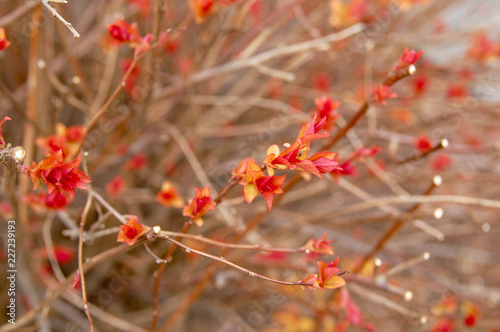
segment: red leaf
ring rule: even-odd
[[[316,240],[312,238],[305,244],[304,248],[310,252],[312,253],[319,254],[324,255],[322,254],[333,255],[334,253],[334,247],[329,244],[333,242],[333,240],[326,240],[327,236],[327,235],[326,231],[325,234],[320,239]]]
[[[106,192],[111,199],[112,199],[118,196],[124,192],[126,188],[126,184],[124,178],[120,175],[116,175],[110,182],[106,183],[105,188]]]
[[[117,242],[122,242],[126,243],[130,245],[134,244],[140,236],[141,236],[149,230],[149,227],[144,226],[139,223],[137,217],[131,216],[126,224],[120,226],[121,228],[117,236]]]
[[[381,85],[374,89],[372,97],[372,101],[374,102],[378,102],[384,105],[386,105],[386,99],[397,98],[398,96],[397,94],[391,91],[391,87],[387,85]]]
[[[283,189],[281,187],[284,182],[286,178],[286,174],[282,176],[263,176],[257,179],[255,183],[256,183],[257,188],[262,195],[265,199],[270,211],[272,207],[272,203],[274,195],[283,193]]]
[[[178,194],[177,189],[171,182],[165,181],[162,185],[161,190],[157,194],[155,198],[157,202],[166,207],[170,207],[171,206],[175,208],[181,208],[184,204],[184,199]]]
[[[405,49],[403,53],[399,59],[397,64],[394,66],[393,70],[395,71],[409,66],[417,62],[422,56],[424,52],[420,51],[416,52],[415,50],[406,48]]]
[[[72,198],[75,196],[75,188],[86,189],[86,183],[90,183],[90,180],[84,172],[78,169],[81,159],[80,155],[74,160],[68,163],[64,164],[62,150],[60,150],[38,163],[33,162],[32,166],[27,170],[27,174],[31,177],[33,184],[33,190],[37,189],[40,181],[46,184],[49,194],[56,190],[60,191],[62,193],[67,193]]]
[[[433,148],[432,142],[429,138],[425,133],[420,134],[422,135],[417,136],[414,140],[414,145],[416,148],[420,153],[424,153],[429,150]]]
[[[200,227],[203,225],[203,221],[202,217],[211,210],[215,209],[216,203],[212,201],[211,195],[209,186],[202,189],[195,187],[195,198],[188,201],[188,202],[183,208],[183,215],[189,217],[196,225]]]
[[[117,18],[113,24],[107,25],[107,29],[111,37],[115,42],[122,43],[132,43],[140,41],[140,36],[137,27],[137,22],[130,25],[125,21]]]

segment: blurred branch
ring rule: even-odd
[[[394,204],[423,203],[452,203],[459,204],[474,205],[498,209],[500,209],[500,201],[473,197],[453,195],[434,195],[430,196],[418,195],[414,195],[410,196],[397,196],[391,197],[373,198],[365,202],[355,204],[339,210],[333,215],[340,215],[357,212],[384,205]]]
[[[154,97],[160,99],[164,98],[184,87],[184,85],[200,82],[215,76],[259,65],[270,60],[300,52],[312,50],[328,50],[330,47],[330,43],[336,42],[347,38],[364,30],[366,26],[362,23],[356,23],[348,28],[332,34],[316,39],[286,46],[278,47],[272,50],[247,58],[232,61],[222,65],[212,68],[206,69],[198,73],[191,76],[188,81],[176,83],[165,88]]]
[[[72,24],[64,19],[50,4],[51,3],[61,3],[65,4],[68,2],[65,0],[37,0],[35,1],[40,1],[50,13],[65,25],[72,33],[74,38],[78,38],[81,36],[80,35],[72,25]]]

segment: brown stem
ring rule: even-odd
[[[239,181],[239,179],[233,179],[222,189],[220,191],[218,195],[213,201],[217,204],[219,204],[222,200],[223,197],[228,193],[230,189],[237,185]]]
[[[222,257],[216,256],[197,250],[191,248],[179,242],[174,240],[169,237],[164,237],[165,240],[170,242],[174,245],[184,248],[188,252],[192,252],[197,254],[211,259],[217,262],[220,262],[230,266],[246,273],[251,276],[260,278],[267,281],[283,285],[293,285],[312,286],[312,284],[302,283],[301,281],[297,281],[289,282],[275,279],[268,277],[262,275],[249,270],[234,263],[229,261]]]
[[[152,316],[152,331],[155,332],[157,331],[157,327],[159,311],[159,288],[161,277],[168,263],[161,263],[158,269],[154,275],[153,293]],[[164,261],[168,262],[178,245],[173,244],[169,249],[163,258]],[[187,222],[183,225],[182,233],[187,233],[191,227],[191,223]],[[179,239],[180,241],[180,236],[176,237],[177,243]]]
[[[78,147],[76,154],[77,156],[80,151],[83,145],[88,134],[93,128],[99,119],[109,107],[114,100],[118,95],[118,93],[122,90],[125,85],[125,83],[135,67],[140,57],[134,57],[132,62],[129,67],[127,71],[116,88],[108,99],[96,113],[93,117],[89,122],[86,127],[84,135]]]
[[[361,264],[354,269],[354,273],[357,273],[363,269],[363,268],[385,245],[399,230],[403,225],[405,221],[399,220],[394,222],[392,226],[377,242],[368,255],[365,256]],[[437,186],[433,181],[432,183],[423,195],[430,195]],[[411,213],[415,212],[420,208],[421,204],[417,202],[412,208],[407,211],[407,213]]]
[[[85,279],[84,275],[83,262],[83,253],[84,231],[84,227],[87,217],[89,211],[92,203],[92,196],[93,195],[89,194],[83,211],[81,217],[79,228],[78,256],[78,268],[80,275],[81,286],[83,307],[88,319],[91,332],[95,331],[94,330],[94,326],[90,312],[87,297]]]
[[[220,247],[233,249],[248,250],[268,252],[294,253],[305,252],[308,250],[304,247],[296,248],[285,248],[269,247],[265,247],[261,245],[239,244],[229,243],[217,241],[198,235],[188,234],[176,232],[166,231],[161,230],[157,236],[157,237],[166,239],[167,238],[177,237],[178,238],[187,238],[191,240],[198,241],[212,245]]]
[[[449,142],[445,139],[442,140],[442,141],[430,149],[422,153],[418,154],[415,155],[403,160],[397,162],[398,165],[416,161],[420,159],[422,159],[435,152],[447,147]]]
[[[86,203],[82,212],[81,217],[79,228],[78,254],[78,269],[80,277],[82,296],[82,300],[83,308],[88,319],[91,332],[95,331],[94,330],[94,324],[90,313],[89,306],[87,298],[85,278],[85,272],[83,268],[83,252],[84,232],[84,228],[90,208],[92,204],[92,195],[89,191],[87,198]],[[86,174],[88,174],[88,170],[86,157],[84,157],[83,167]],[[88,186],[90,187],[90,183]]]
[[[337,142],[345,136],[349,130],[353,128],[366,113],[370,106],[370,98],[365,101],[354,116],[350,120],[346,126],[336,133],[336,134],[328,143],[323,146],[321,150],[327,150],[334,146]],[[383,82],[383,85],[391,86],[400,80],[412,74],[414,70],[412,66],[410,69],[396,73],[396,74],[389,77]]]

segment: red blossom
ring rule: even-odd
[[[10,42],[6,37],[5,29],[3,27],[1,28],[0,29],[0,51],[1,51],[9,47],[11,44]]]
[[[53,210],[64,210],[72,201],[72,199],[66,195],[56,190],[49,194],[42,192],[35,194],[31,193],[23,197],[23,201],[27,202],[30,206],[32,208],[37,211],[42,207],[46,209]]]
[[[432,332],[453,332],[455,327],[455,324],[453,320],[449,318],[441,318],[437,320],[437,321],[434,325],[431,331]]]
[[[281,153],[279,147],[275,145],[270,146],[267,151],[267,155],[264,162],[270,175],[273,175],[274,173],[273,169],[286,169],[288,168],[293,169],[297,169],[297,164],[301,162],[306,155],[309,148],[308,146],[305,146],[303,150],[300,149],[300,144],[296,142]]]
[[[435,171],[443,171],[447,169],[452,165],[453,161],[447,154],[442,153],[437,155],[436,155],[432,161],[431,162],[431,168]]]
[[[134,43],[140,41],[140,36],[137,27],[137,23],[134,22],[131,26],[125,21],[121,19],[117,18],[114,23],[107,25],[107,29],[110,35],[115,42],[122,43]]]
[[[330,97],[323,96],[323,97],[315,99],[316,110],[319,119],[325,118],[324,130],[330,130],[335,122],[341,115],[334,113],[340,106],[340,102],[336,101],[332,101]]]
[[[395,108],[390,111],[390,117],[396,121],[401,123],[402,124],[407,125],[412,123],[416,120],[414,115],[409,109],[405,108]]]
[[[171,182],[165,181],[162,185],[161,190],[157,194],[155,198],[158,203],[166,207],[181,208],[184,204],[184,199],[178,194],[177,189]]]
[[[195,198],[188,201],[188,202],[183,208],[183,215],[190,218],[195,224],[199,227],[203,226],[203,221],[202,217],[210,211],[215,209],[216,203],[212,201],[210,189],[209,187],[204,187],[202,190],[195,186]]]
[[[379,86],[373,90],[372,101],[373,102],[378,102],[384,105],[386,105],[386,99],[397,98],[398,96],[397,94],[391,91],[391,87],[387,85],[381,85]]]
[[[64,164],[62,150],[60,150],[38,163],[33,162],[32,166],[27,171],[27,175],[31,177],[33,184],[33,190],[35,190],[39,187],[40,181],[47,185],[47,189],[49,194],[56,190],[62,193],[67,193],[72,199],[75,194],[75,188],[86,189],[86,183],[90,183],[90,180],[84,172],[78,169],[81,161],[81,157],[80,155],[74,160],[68,163]]]
[[[447,89],[446,93],[448,98],[463,98],[468,96],[468,94],[467,87],[462,84],[450,84]]]
[[[85,127],[81,125],[77,125],[68,127],[61,123],[56,124],[55,134],[45,137],[39,137],[35,139],[35,144],[41,148],[43,148],[45,156],[48,156],[62,149],[62,151],[65,162],[73,159],[78,151],[81,142],[85,136]]]
[[[319,133],[325,127],[326,117],[320,118],[316,112],[310,123],[303,126],[298,135],[296,141],[280,154],[280,148],[276,145],[270,146],[267,151],[267,155],[264,161],[270,176],[274,175],[273,169],[294,169],[305,170],[321,177],[319,173],[326,173],[319,170],[323,170],[327,167],[334,167],[332,154],[327,152],[323,152],[310,160],[306,161],[311,142],[320,138],[329,136],[329,133]]]
[[[330,135],[327,133],[318,133],[323,130],[326,123],[326,117],[321,117],[317,112],[309,124],[304,125],[300,131],[296,141],[301,144],[301,148],[302,147],[309,144],[313,141],[324,137],[328,137]]]
[[[161,32],[159,38],[159,42],[161,46],[165,51],[167,53],[176,53],[180,46],[180,44],[179,40],[173,38],[171,34],[167,32]]]
[[[232,172],[234,179],[240,179],[239,184],[244,185],[244,193],[246,201],[250,204],[260,192],[266,201],[269,210],[271,210],[274,195],[283,193],[283,189],[281,187],[287,176],[265,176],[263,172],[253,159],[245,158]]]
[[[420,51],[416,52],[415,50],[406,48],[405,49],[402,55],[399,59],[397,63],[392,70],[396,71],[400,69],[405,68],[417,62],[422,56],[424,52]]]
[[[149,229],[149,227],[142,225],[138,222],[138,218],[135,216],[131,216],[126,224],[120,226],[121,228],[117,236],[117,242],[123,242],[129,245],[133,245],[137,240],[141,236],[146,233]]]
[[[351,176],[355,177],[359,174],[358,173],[355,166],[352,161],[346,161],[342,163],[341,163],[339,168],[334,170],[330,173],[335,180],[337,180],[341,176]]]
[[[5,121],[10,120],[12,119],[6,115],[0,122],[0,149],[1,149],[5,148],[6,144],[2,135],[2,131],[1,127]]]
[[[381,148],[374,145],[373,145],[369,148],[365,148],[362,144],[356,151],[352,153],[349,159],[352,160],[356,159],[355,160],[359,161],[364,162],[364,157],[375,157],[381,150]]]
[[[64,195],[59,191],[53,191],[52,193],[48,194],[45,198],[45,207],[49,209],[58,210],[64,209],[73,201],[67,197],[68,196]]]
[[[476,317],[473,315],[469,315],[464,318],[464,325],[471,327],[475,325],[476,323]]]
[[[135,45],[135,48],[134,57],[138,58],[148,51],[150,49],[151,45],[150,45],[153,38],[153,35],[148,33]]]
[[[273,264],[280,263],[282,264],[286,262],[288,258],[288,254],[284,252],[264,252],[266,253],[261,253],[255,256],[256,261],[266,263]]]
[[[466,53],[468,58],[473,59],[480,62],[486,62],[495,56],[495,46],[493,42],[492,42],[484,31],[479,31],[473,35],[471,43]]]
[[[480,307],[475,303],[468,301],[466,301],[462,303],[461,308],[461,312],[463,313],[464,317],[463,322],[465,326],[471,327],[476,325],[477,319],[480,313]]]
[[[132,170],[141,170],[147,168],[149,162],[145,155],[143,153],[139,152],[140,153],[135,154],[131,159],[127,161],[125,165],[125,169]]]
[[[323,151],[325,152],[320,152],[315,154],[308,159],[298,163],[298,170],[304,170],[312,174],[322,178],[321,174],[329,173],[335,170],[340,169],[338,162],[334,160],[336,154],[333,152],[329,152]]]
[[[350,155],[347,159],[343,161],[339,161],[340,167],[336,168],[330,173],[335,180],[337,181],[340,176],[350,175],[351,176],[357,176],[358,174],[356,170],[356,167],[353,162],[365,162],[365,157],[374,157],[380,152],[381,148],[374,145],[373,144],[370,148],[366,148],[363,146],[360,147]]]
[[[323,261],[317,261],[318,273],[310,276],[303,280],[302,283],[307,287],[313,289],[333,289],[341,287],[345,285],[345,280],[338,275],[341,271],[337,266],[339,262],[339,258],[337,258],[329,264]]]
[[[427,75],[420,75],[415,77],[412,81],[413,89],[415,95],[417,96],[421,96],[427,89],[429,85],[429,79]]]
[[[432,140],[424,133],[422,133],[422,134],[416,137],[413,142],[415,147],[420,153],[424,153],[428,151],[433,148]]]
[[[59,264],[64,265],[68,263],[73,259],[74,255],[74,250],[71,248],[64,246],[54,246],[53,248],[54,254],[56,259]],[[36,257],[43,259],[48,259],[49,257],[48,249],[44,248],[43,249],[39,249],[35,254]]]
[[[272,208],[272,203],[274,195],[278,194],[282,194],[283,192],[282,186],[286,178],[286,174],[282,176],[263,176],[257,179],[255,183],[258,191],[261,193],[265,200],[270,211]]]
[[[197,23],[201,23],[209,16],[214,12],[214,7],[215,1],[213,0],[189,0],[189,5],[192,11],[194,16]]]
[[[317,73],[313,75],[313,80],[312,84],[313,88],[320,91],[325,92],[329,91],[331,87],[331,82],[330,75],[326,73]]]
[[[360,326],[363,321],[363,319],[361,311],[359,307],[353,302],[347,289],[348,288],[343,288],[341,291],[341,302],[340,306],[345,309],[346,313],[346,317],[349,322],[354,325],[356,326]]]
[[[189,0],[189,5],[194,15],[196,23],[201,23],[209,16],[213,14],[218,10],[223,7],[230,6],[242,0]]]
[[[110,198],[114,198],[118,196],[124,192],[126,188],[126,184],[124,179],[122,175],[117,175],[109,182],[105,184],[105,188],[106,192]]]
[[[328,234],[325,231],[325,233],[320,239],[316,240],[313,238],[309,239],[307,243],[304,246],[305,249],[311,253],[318,255],[333,255],[334,253],[334,247],[329,244],[333,242],[333,240],[326,240]]]

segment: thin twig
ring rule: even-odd
[[[365,256],[361,264],[356,268],[354,272],[358,272],[362,270],[364,266],[368,263],[368,261],[374,257],[385,245],[402,227],[405,223],[399,219],[398,221],[394,222],[390,229],[381,237],[373,247],[369,254]],[[433,190],[437,187],[435,182],[433,181],[429,187],[422,196],[427,196],[431,194]],[[417,211],[421,207],[421,203],[416,203],[412,208],[407,211],[407,213],[413,213]]]
[[[227,260],[223,257],[216,256],[200,251],[191,248],[169,237],[165,237],[165,241],[166,240],[184,249],[188,253],[192,252],[197,254],[225,264],[242,271],[253,277],[257,277],[267,281],[283,285],[293,285],[308,286],[312,286],[312,284],[304,283],[301,281],[295,281],[291,282],[283,281],[267,277],[249,270]]]
[[[121,214],[115,209],[99,194],[90,188],[88,190],[92,195],[94,197],[110,212],[123,224],[126,224],[128,220],[125,216]]]
[[[356,114],[350,119],[348,123],[331,138],[329,142],[322,147],[321,150],[327,150],[334,146],[338,141],[346,135],[348,131],[352,129],[359,121],[365,115],[369,108],[371,103],[371,97],[366,100],[358,110]],[[412,66],[405,70],[397,73],[392,76],[388,77],[383,83],[383,85],[391,86],[402,79],[406,77],[414,74],[415,68]]]
[[[62,3],[66,4],[68,2],[65,0],[36,0],[41,2],[49,12],[66,26],[72,33],[74,38],[78,38],[81,36],[80,35],[72,25],[72,24],[64,19],[50,4],[51,2],[54,3]]]
[[[78,253],[78,265],[81,287],[83,308],[85,312],[89,322],[91,332],[95,331],[94,330],[94,326],[92,318],[90,312],[87,298],[85,278],[83,266],[83,252],[84,232],[84,228],[86,220],[92,204],[92,195],[89,191],[87,198],[86,203],[82,212],[80,221],[79,230]],[[83,166],[85,173],[88,174],[87,157],[88,153],[84,153]],[[91,184],[87,184],[87,188],[91,188]]]
[[[305,253],[307,249],[305,247],[295,248],[287,248],[265,247],[261,245],[242,244],[228,243],[217,241],[198,235],[188,234],[161,230],[156,237],[163,238],[170,238],[176,236],[182,238],[189,238],[187,239],[198,241],[219,247],[235,249],[248,250],[270,252],[277,252],[298,253],[303,252]]]
[[[398,161],[397,164],[399,165],[407,163],[416,161],[426,157],[435,152],[445,148],[448,147],[448,143],[449,144],[447,139],[444,139],[430,149],[422,153],[414,155],[410,157],[403,160]]]
[[[56,278],[59,282],[63,282],[65,279],[64,275],[59,264],[55,253],[51,235],[51,229],[55,216],[52,212],[47,217],[43,225],[42,232],[44,240],[48,258],[53,272]]]
[[[167,265],[166,263],[171,259],[173,253],[177,247],[177,245],[173,244],[166,253],[163,258],[164,263],[161,263],[158,269],[154,275],[153,294],[152,317],[152,331],[155,332],[157,331],[158,318],[159,314],[159,289],[161,277]],[[191,223],[185,222],[183,228],[182,233],[187,233],[191,227]],[[180,240],[179,236],[175,239]]]
[[[357,212],[384,205],[397,204],[420,203],[450,203],[470,205],[474,205],[498,209],[500,209],[500,201],[474,197],[453,195],[435,195],[431,196],[419,195],[413,195],[411,196],[396,196],[375,198],[365,202],[354,204],[338,211],[333,215],[342,215]]]

